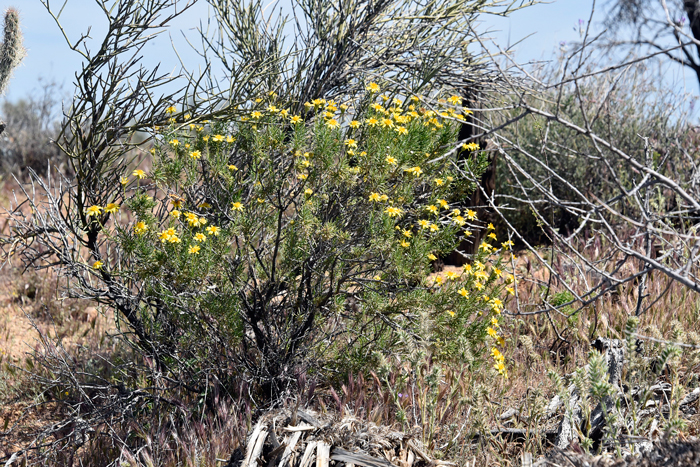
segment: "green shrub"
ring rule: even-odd
[[[453,273],[427,280],[434,257],[452,250],[477,219],[457,201],[449,201],[452,192],[470,191],[474,188],[463,174],[478,168],[479,160],[458,160],[453,144],[463,110],[451,104],[439,104],[438,113],[421,106],[417,97],[408,101],[369,93],[342,104],[317,100],[307,104],[304,118],[279,107],[274,94],[250,100],[239,118],[202,121],[192,114],[156,130],[152,170],[124,173],[108,204],[85,206],[93,243],[88,245],[92,259],[83,266],[91,279],[110,283],[115,277],[139,290],[139,302],[129,320],[143,351],[152,356],[163,371],[175,374],[185,384],[196,389],[209,375],[224,381],[244,375],[251,377],[269,397],[284,389],[303,372],[363,366],[374,355],[419,346],[430,347],[438,358],[457,359],[464,351],[481,352],[487,339],[499,338],[497,329],[507,281],[496,251],[510,246],[482,243],[481,252],[464,274]],[[493,352],[499,371],[506,374],[501,353]]]

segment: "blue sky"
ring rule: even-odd
[[[73,77],[80,64],[80,56],[69,49],[60,30],[39,0],[0,0],[0,6],[3,11],[10,6],[18,8],[20,12],[28,55],[10,83],[9,90],[4,98],[14,100],[40,89],[40,80],[62,82],[67,93],[70,89]],[[592,0],[558,0],[553,2],[534,5],[513,13],[507,18],[484,16],[481,30],[490,29],[500,44],[514,43],[528,36],[515,50],[517,59],[522,62],[533,60],[550,59],[562,41],[568,42],[578,39],[578,19],[589,20]],[[206,20],[208,6],[205,0],[201,0],[197,7],[179,18],[172,28],[144,51],[148,63],[161,62],[161,69],[176,72],[179,67],[177,56],[172,49],[171,39],[176,46],[181,57],[189,63],[199,63],[198,57],[191,51],[182,36],[182,32],[194,39],[198,36],[195,30],[201,20]],[[98,39],[103,32],[106,23],[94,0],[69,0],[60,17],[61,23],[69,38],[75,41],[92,26],[91,35]],[[59,10],[64,0],[50,0],[52,6]]]

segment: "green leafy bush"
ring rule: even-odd
[[[95,239],[91,265],[84,265],[93,278],[108,281],[115,276],[139,289],[139,305],[130,322],[144,350],[164,369],[196,388],[210,372],[222,381],[248,374],[271,396],[296,381],[300,372],[363,365],[380,353],[418,345],[431,347],[437,356],[453,359],[466,352],[480,353],[486,339],[498,338],[497,327],[507,280],[496,251],[510,247],[483,243],[478,258],[462,275],[453,272],[428,280],[432,259],[449,251],[477,225],[475,214],[451,199],[451,193],[474,189],[464,174],[478,169],[479,160],[459,160],[453,144],[464,110],[447,102],[430,111],[417,97],[405,100],[375,95],[373,82],[367,95],[342,104],[319,99],[307,104],[308,113],[303,117],[276,107],[275,94],[251,100],[238,118],[203,122],[188,114],[156,130],[152,170],[123,175],[110,203],[85,208]],[[502,353],[495,351],[497,369],[505,374]]]

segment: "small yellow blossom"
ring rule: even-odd
[[[172,210],[170,214],[171,216],[177,219],[179,219],[182,213],[178,210]]]
[[[115,203],[108,203],[106,207],[105,205],[104,211],[107,213],[116,213],[119,211],[120,207],[120,205]]]
[[[458,279],[460,275],[452,271],[449,271],[445,273],[445,274],[448,280],[452,280],[453,281]]]
[[[388,214],[391,217],[400,217],[403,213],[401,209],[391,206],[390,206],[386,208],[384,212]]]
[[[126,177],[122,176],[121,178],[120,176],[120,182],[123,186],[124,185],[128,184],[128,177]]]
[[[202,248],[198,245],[193,245],[188,248],[188,253],[190,254],[194,254],[198,255],[201,249]]]
[[[488,334],[493,338],[499,337],[498,336],[498,334],[496,330],[491,327],[488,327],[487,330]]]
[[[381,122],[382,127],[394,127],[394,123],[392,119],[387,118],[383,118]]]
[[[432,181],[434,182],[436,186],[442,186],[444,184],[444,180],[439,178],[435,179]]]
[[[491,223],[489,223],[487,227],[488,230],[494,230],[495,228],[493,224]]]
[[[457,292],[460,294],[460,295],[466,298],[470,297],[469,296],[469,294],[467,290],[463,287]]]
[[[431,222],[427,220],[423,219],[419,220],[418,221],[418,225],[423,229],[429,228],[431,224]]]
[[[206,235],[205,235],[201,233],[197,233],[194,237],[194,240],[198,242],[205,242],[206,240]]]
[[[486,252],[490,252],[492,248],[492,247],[490,244],[483,242],[479,245],[479,249]]]
[[[497,240],[497,237],[495,233],[493,232],[492,232],[486,236],[489,238],[492,238],[493,240]]]
[[[214,135],[212,139],[213,139],[214,142],[220,142],[224,141],[224,136],[219,134],[215,134],[217,135]]]
[[[411,238],[412,236],[412,232],[409,230],[405,230],[405,228],[402,232],[403,236],[408,237],[406,238]]]
[[[348,139],[346,140],[345,141],[345,145],[352,148],[357,148],[357,142],[353,139]]]
[[[431,226],[430,224],[429,228],[431,232],[435,232],[439,230],[439,226],[437,224],[431,223]]]
[[[515,295],[515,291],[513,287],[510,287],[506,288],[506,289],[509,294],[514,296]]]
[[[172,114],[176,112],[177,110],[175,106],[171,106],[167,108],[166,111],[167,114]]]
[[[472,235],[472,232],[469,230],[465,230],[464,232],[464,236],[467,237],[468,237]]]
[[[236,165],[230,164],[229,166],[228,164],[228,169],[232,171],[237,171],[238,169]]]
[[[433,254],[431,253],[427,255],[427,258],[432,261],[438,260],[437,259],[437,257]]]
[[[510,250],[514,245],[514,243],[510,240],[507,241],[502,243],[502,247],[507,250]]]
[[[397,160],[393,157],[391,156],[387,156],[385,160],[388,164],[392,165],[396,165],[397,164]]]
[[[426,207],[427,210],[434,214],[438,214],[438,210],[437,206],[433,205],[430,205]]]
[[[239,202],[233,202],[232,205],[232,210],[237,211],[242,211],[243,209],[243,204]]]
[[[410,244],[408,241],[404,240],[402,240],[400,244],[401,244],[402,247],[407,248],[411,245]]]
[[[440,276],[436,276],[434,280],[434,284],[438,285],[439,287],[444,282],[443,278]]]
[[[145,172],[143,170],[139,169],[137,169],[131,174],[139,179],[144,179],[146,176]]]
[[[251,117],[255,119],[258,119],[262,117],[262,113],[258,111],[254,111],[251,113]]]
[[[380,89],[379,85],[373,82],[372,82],[367,85],[366,90],[373,93],[377,93],[381,90]]]
[[[332,129],[338,128],[339,124],[335,119],[329,119],[326,123],[327,126]]]
[[[297,115],[295,115],[290,118],[291,123],[296,124],[303,122],[301,116]]]
[[[465,150],[471,151],[475,151],[479,149],[479,145],[477,143],[471,142],[472,143],[463,144],[462,147]]]
[[[210,226],[206,228],[207,233],[211,234],[209,235],[219,236],[220,234],[220,228],[216,226]]]
[[[305,195],[310,196],[313,194],[313,190],[310,189],[310,188],[306,188],[308,189],[305,189]]]
[[[370,118],[367,120],[367,124],[371,126],[375,126],[380,123],[379,122],[376,118]]]
[[[93,269],[97,270],[101,269],[104,265],[104,264],[105,263],[100,260],[93,262]]]
[[[174,139],[170,141],[169,140],[169,144],[174,147],[177,147],[180,143],[178,139]]]
[[[148,227],[144,222],[140,221],[135,224],[134,229],[134,230],[137,235],[141,235],[147,232],[148,231]]]
[[[102,212],[103,208],[94,204],[86,209],[86,215],[89,217],[95,217],[99,216]]]
[[[396,131],[401,135],[405,135],[409,133],[408,132],[407,128],[401,126],[397,128],[396,127]]]
[[[467,210],[466,217],[470,220],[476,220],[476,212],[472,210]]]
[[[201,158],[201,151],[197,150],[190,152],[190,157],[195,160]]]
[[[360,122],[356,120],[352,120],[349,125],[352,128],[359,128],[360,124]]]
[[[449,205],[448,205],[447,201],[443,199],[439,199],[438,202],[438,203],[443,209],[447,209]]]

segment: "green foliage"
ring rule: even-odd
[[[380,354],[426,348],[438,359],[464,360],[465,351],[482,355],[488,338],[498,340],[498,317],[504,305],[503,293],[512,276],[503,272],[498,247],[484,241],[473,265],[460,274],[454,273],[428,280],[431,259],[452,250],[458,241],[469,235],[468,220],[477,221],[451,193],[469,191],[472,185],[463,174],[477,170],[478,160],[460,160],[452,145],[463,112],[456,97],[428,111],[418,97],[400,99],[377,95],[371,91],[341,104],[319,99],[307,104],[304,118],[279,107],[274,93],[248,101],[239,118],[204,121],[190,115],[180,121],[174,118],[155,135],[153,170],[148,174],[138,169],[122,175],[122,186],[114,188],[129,216],[118,221],[119,204],[93,205],[84,210],[100,246],[93,253],[92,275],[97,278],[117,276],[141,289],[138,322],[145,339],[139,343],[145,351],[153,351],[161,367],[174,371],[195,388],[212,370],[220,380],[239,374],[248,374],[267,392],[277,393],[302,372],[360,367]],[[498,372],[506,373],[502,354],[494,347],[492,352]]]

